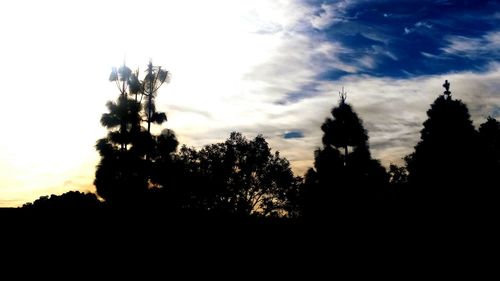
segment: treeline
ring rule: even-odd
[[[405,166],[390,165],[389,172],[370,154],[368,132],[343,92],[339,101],[321,127],[323,132],[322,147],[314,151],[314,166],[309,169],[303,178],[294,175],[287,159],[272,150],[262,135],[249,139],[234,131],[225,142],[208,145],[198,150],[184,146],[180,147],[174,132],[166,128],[157,135],[151,131],[152,124],[160,125],[167,121],[166,113],[157,111],[155,104],[157,91],[163,83],[168,82],[169,73],[150,62],[141,81],[138,70],[134,72],[124,65],[112,71],[110,81],[116,84],[120,93],[116,102],[107,102],[108,112],[102,115],[101,124],[108,129],[108,136],[97,141],[96,148],[101,157],[94,182],[100,202],[95,195],[72,192],[59,196],[43,197],[32,203],[25,204],[25,208],[69,208],[73,206],[119,210],[140,209],[154,210],[175,216],[201,216],[292,219],[313,221],[332,217],[373,216],[451,212],[469,215],[491,211],[498,198],[498,186],[500,174],[500,122],[490,117],[476,130],[473,125],[467,107],[462,101],[452,98],[448,81],[443,85],[446,90],[431,105],[421,131],[421,137],[412,154],[405,156]]]

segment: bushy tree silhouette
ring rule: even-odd
[[[405,167],[401,167],[394,164],[390,164],[388,175],[389,177],[389,183],[395,186],[403,186],[407,184],[408,180],[408,173]]]
[[[344,165],[347,165],[349,154],[348,148],[351,147],[361,150],[367,147],[368,136],[363,126],[361,121],[350,105],[346,101],[346,93],[342,91],[340,94],[340,101],[338,106],[332,109],[331,111],[333,118],[327,118],[321,128],[324,133],[322,140],[324,147],[333,147],[337,149],[343,149],[343,157]]]
[[[491,165],[496,167],[496,168],[500,167],[500,122],[492,117],[488,117],[486,122],[480,125],[479,129],[479,133],[481,141],[482,146],[485,150],[487,155],[489,155],[492,162]]]
[[[22,208],[39,210],[62,209],[72,209],[76,210],[87,209],[95,209],[99,208],[103,205],[97,198],[95,194],[91,193],[84,193],[76,191],[69,191],[69,192],[59,195],[43,196],[36,200],[32,203],[25,203]]]
[[[411,196],[410,189],[408,185],[408,172],[405,166],[399,166],[394,164],[390,164],[388,174],[389,184],[385,192],[384,196],[385,202],[387,206],[392,206],[397,205],[398,208],[405,207],[404,202],[407,202],[409,196]]]
[[[485,201],[488,201],[489,205],[493,206],[497,204],[498,197],[500,193],[498,186],[500,179],[500,122],[492,117],[488,117],[487,121],[480,125],[479,130],[481,157],[481,161],[483,169],[480,182],[484,189],[484,193],[483,194]]]
[[[288,200],[298,188],[299,180],[294,177],[288,161],[280,156],[278,152],[273,154],[264,138],[260,135],[249,141],[240,133],[233,132],[225,142],[205,146],[199,151],[184,146],[175,157],[174,161],[170,162],[163,168],[165,172],[159,172],[159,181],[169,195],[170,200],[177,197],[177,202],[171,202],[182,209],[188,209],[213,212],[221,214],[274,216],[297,215],[295,203]]]
[[[427,112],[428,119],[423,123],[424,127],[421,131],[421,139],[415,147],[414,153],[407,157],[407,166],[409,174],[408,180],[414,189],[414,197],[419,206],[437,207],[447,209],[455,207],[462,208],[469,206],[478,188],[477,184],[478,174],[481,166],[477,155],[478,149],[477,135],[473,125],[466,105],[459,100],[452,99],[449,89],[450,85],[447,80],[444,86],[446,91],[436,99]]]
[[[331,110],[333,118],[327,118],[321,127],[324,134],[322,139],[323,147],[315,151],[314,170],[310,169],[306,175],[304,195],[306,197],[305,212],[311,216],[318,216],[331,215],[333,211],[367,208],[381,192],[387,180],[387,176],[385,170],[378,161],[371,158],[368,145],[368,135],[362,124],[362,121],[346,101],[346,95],[342,90],[339,105]]]

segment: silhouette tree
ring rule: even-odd
[[[315,151],[314,170],[310,169],[306,175],[304,187],[305,204],[305,214],[312,216],[321,216],[330,215],[339,210],[355,209],[360,210],[369,206],[380,193],[387,181],[387,176],[385,170],[378,161],[371,158],[368,145],[368,135],[362,124],[362,121],[346,101],[346,94],[343,90],[340,94],[340,101],[338,106],[333,108],[331,112],[333,118],[327,118],[321,127],[324,134],[322,139],[323,147]]]
[[[288,161],[284,158],[280,157],[279,152],[272,153],[265,139],[260,135],[249,141],[239,133],[233,132],[223,146],[224,152],[224,165],[221,170],[228,175],[226,179],[224,189],[219,195],[217,201],[225,204],[236,213],[249,214],[258,214],[266,216],[279,216],[284,215],[289,208],[287,196],[297,186]],[[205,153],[211,153],[210,149],[202,150],[202,156]],[[207,161],[211,158],[207,156]]]
[[[162,112],[157,112],[154,100],[156,97],[158,89],[166,82],[170,81],[170,73],[162,69],[161,66],[153,66],[152,61],[150,61],[147,68],[146,73],[147,73],[142,83],[143,95],[147,98],[144,105],[145,111],[145,116],[147,124],[147,131],[150,132],[151,130],[151,123],[161,124],[167,120],[166,114]]]
[[[398,189],[407,184],[408,180],[408,173],[406,169],[406,167],[400,167],[394,164],[390,164],[388,175],[389,177],[389,183]]]
[[[99,208],[103,205],[97,198],[95,194],[91,193],[84,193],[76,191],[70,191],[60,195],[42,196],[36,200],[32,203],[27,203],[23,205],[23,208],[28,209],[44,210],[57,209],[72,209],[76,210],[87,209],[95,209]]]
[[[299,180],[294,177],[288,161],[280,156],[278,152],[273,154],[264,138],[260,135],[249,141],[240,133],[233,132],[225,142],[205,146],[199,151],[185,147],[181,148],[180,153],[174,157],[174,161],[167,164],[171,168],[163,168],[158,181],[164,187],[170,198],[177,198],[177,202],[172,203],[180,208],[212,212],[220,214],[272,216],[297,215],[295,203],[287,199],[297,193]],[[175,174],[163,173],[168,169]]]
[[[97,141],[96,148],[102,158],[96,170],[96,177],[94,183],[96,187],[97,193],[109,203],[113,203],[126,201],[139,193],[147,190],[146,165],[142,158],[144,147],[141,140],[144,136],[143,131],[140,124],[141,120],[140,116],[141,106],[137,100],[138,88],[136,84],[137,80],[132,72],[127,66],[124,65],[117,70],[114,68],[110,76],[110,81],[115,81],[120,92],[117,102],[108,102],[107,105],[109,112],[102,115],[101,124],[109,130],[107,137]],[[130,95],[136,95],[136,99],[132,99],[127,96]]]
[[[492,162],[491,165],[497,167],[497,172],[500,165],[500,122],[490,116],[485,123],[481,124],[479,128],[479,133],[481,140],[481,145],[485,150],[487,155],[489,155]]]
[[[484,196],[487,201],[490,201],[488,205],[495,205],[499,195],[498,184],[500,181],[500,122],[492,117],[488,117],[487,121],[480,125],[479,130],[481,157],[481,161],[483,169],[481,184],[484,188]]]
[[[415,147],[415,151],[406,158],[409,175],[408,180],[415,190],[416,200],[421,204],[428,205],[445,209],[451,207],[466,207],[471,201],[478,188],[476,182],[480,167],[476,153],[478,145],[476,132],[474,128],[466,105],[459,100],[452,99],[449,89],[450,85],[447,80],[444,85],[446,91],[436,99],[427,112],[428,119],[424,123],[421,132],[421,139]]]
[[[116,102],[107,102],[109,112],[104,114],[101,119],[101,124],[109,130],[107,137],[97,141],[96,148],[102,158],[96,170],[96,177],[94,182],[98,194],[110,204],[120,204],[124,207],[134,199],[136,205],[144,199],[151,184],[150,177],[154,169],[155,160],[148,159],[154,154],[161,155],[164,151],[159,152],[154,150],[165,148],[165,135],[155,136],[150,133],[151,123],[162,124],[166,119],[166,114],[155,111],[154,99],[160,86],[168,80],[168,73],[159,67],[154,67],[150,61],[145,79],[141,82],[138,77],[139,71],[133,73],[125,64],[118,69],[114,68],[111,73],[109,80],[116,83],[120,93]],[[147,123],[147,129],[141,126],[142,121]],[[145,97],[144,106],[140,105],[144,97]]]
[[[346,94],[343,89],[340,93],[340,101],[338,106],[332,109],[332,114],[333,118],[327,118],[321,128],[324,133],[322,141],[325,147],[328,146],[332,146],[338,149],[342,147],[344,154],[344,165],[347,165],[349,152],[348,151],[349,147],[359,148],[367,146],[368,137],[366,131],[363,127],[362,122],[349,104],[345,102],[347,97],[347,92]]]
[[[388,188],[384,196],[386,200],[386,204],[391,205],[397,204],[401,205],[408,200],[407,196],[410,196],[409,192],[408,183],[408,172],[405,166],[401,167],[394,164],[390,164],[388,174],[389,183]]]

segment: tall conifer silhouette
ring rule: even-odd
[[[451,97],[450,84],[447,80],[443,86],[446,91],[436,99],[427,112],[428,119],[424,122],[420,140],[416,146],[414,153],[407,158],[407,164],[409,175],[409,181],[415,189],[418,204],[423,205],[431,203],[433,207],[441,207],[446,208],[450,205],[465,207],[468,199],[472,198],[479,188],[476,183],[479,168],[477,135],[471,120],[467,107],[461,100],[456,100]]]
[[[332,214],[332,210],[341,210],[367,208],[375,199],[377,194],[388,179],[385,170],[377,160],[372,159],[369,149],[367,132],[364,128],[361,120],[350,104],[346,102],[347,94],[342,89],[338,106],[334,107],[331,112],[333,118],[327,118],[321,127],[324,134],[322,139],[323,147],[315,151],[314,170],[310,169],[306,175],[304,191],[305,201],[305,215],[320,216]]]

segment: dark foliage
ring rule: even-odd
[[[310,169],[306,175],[304,186],[304,212],[312,217],[337,216],[348,216],[360,213],[373,207],[382,196],[387,183],[386,171],[377,160],[372,159],[368,147],[368,135],[362,124],[361,120],[349,104],[345,103],[345,94],[342,93],[339,105],[331,110],[333,118],[327,118],[321,128],[324,133],[322,140],[324,147],[315,151],[314,170]]]
[[[154,99],[160,86],[167,80],[168,73],[158,67],[154,67],[150,61],[143,82],[138,77],[139,70],[134,73],[125,65],[116,70],[114,68],[110,76],[110,81],[115,82],[120,92],[117,102],[107,102],[109,112],[104,114],[101,119],[101,124],[109,130],[107,137],[97,141],[96,148],[102,158],[96,170],[96,177],[94,182],[97,192],[107,203],[124,207],[147,205],[150,196],[151,178],[154,172],[155,160],[161,155],[168,153],[164,150],[175,150],[177,145],[176,137],[172,133],[155,136],[150,133],[151,123],[160,124],[166,121],[166,113],[156,112]],[[147,129],[143,127],[142,123],[147,124]],[[144,99],[143,105],[140,103]]]
[[[428,119],[424,122],[421,137],[413,153],[404,158],[407,165],[402,167],[391,164],[388,172],[371,156],[368,135],[361,120],[342,92],[340,102],[331,112],[332,117],[326,119],[321,128],[323,132],[322,147],[314,151],[314,167],[309,169],[303,178],[295,177],[288,161],[277,152],[273,152],[262,135],[249,140],[240,133],[232,132],[226,141],[205,146],[199,150],[183,146],[178,150],[179,143],[173,130],[164,129],[159,136],[151,134],[151,125],[166,122],[166,114],[156,111],[154,100],[158,88],[168,80],[169,73],[149,63],[144,80],[138,80],[138,70],[134,73],[125,66],[112,72],[110,80],[116,82],[120,92],[117,102],[107,102],[108,112],[101,117],[101,124],[109,130],[107,136],[97,141],[96,148],[101,157],[94,181],[98,195],[106,201],[100,203],[95,194],[71,192],[58,196],[45,196],[24,205],[23,209],[93,209],[110,216],[125,214],[122,218],[147,217],[156,222],[166,218],[182,221],[266,223],[273,225],[302,222],[320,222],[320,226],[334,224],[345,227],[368,222],[374,224],[409,221],[440,224],[444,221],[472,222],[466,218],[489,220],[494,217],[498,195],[498,183],[500,179],[500,122],[490,117],[475,131],[466,104],[452,98],[448,81],[443,85],[447,90],[434,101],[427,113]]]
[[[102,158],[96,170],[96,177],[94,183],[96,187],[97,193],[109,203],[113,204],[121,202],[130,201],[142,197],[147,190],[148,186],[148,182],[147,175],[148,167],[147,163],[144,159],[144,155],[150,147],[151,137],[140,125],[140,114],[141,107],[139,103],[133,99],[128,98],[126,95],[120,95],[116,103],[108,102],[109,113],[102,114],[101,122],[109,131],[108,136],[97,141],[96,148]]]
[[[254,139],[249,141],[239,133],[232,133],[226,142],[206,146],[199,151],[184,146],[177,155],[168,155],[158,162],[158,172],[155,178],[170,205],[184,210],[189,209],[203,212],[207,211],[222,214],[231,214],[241,216],[255,215],[264,216],[270,216],[297,215],[297,209],[292,201],[287,199],[298,196],[292,194],[298,192],[299,179],[294,178],[289,162],[277,153],[273,154],[263,136],[258,136]]]
[[[76,191],[72,191],[59,195],[43,196],[31,203],[27,203],[23,205],[23,208],[28,209],[44,210],[57,209],[65,210],[66,209],[72,209],[76,210],[83,209],[96,209],[102,207],[102,203],[98,200],[96,195],[92,193],[84,193]]]
[[[425,208],[436,208],[445,209],[468,208],[473,205],[477,195],[481,193],[482,186],[477,183],[481,176],[482,165],[480,162],[478,137],[473,125],[466,105],[459,100],[455,100],[446,94],[438,97],[427,112],[428,118],[424,123],[421,133],[421,139],[415,147],[414,153],[407,158],[407,164],[409,175],[408,180],[412,187],[413,199]]]
[[[485,200],[491,208],[496,205],[500,194],[499,188],[500,176],[500,122],[492,117],[488,117],[487,121],[479,126],[479,131],[480,153],[481,158],[480,160],[482,171],[480,183],[483,188],[483,194],[479,195],[485,199]]]
[[[495,171],[500,172],[500,122],[492,117],[488,117],[487,121],[480,125],[479,129],[480,143],[483,153],[487,158],[483,160],[487,162],[487,166],[492,168],[492,172]]]

